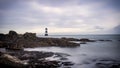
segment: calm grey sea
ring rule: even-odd
[[[50,35],[47,37],[52,37],[59,38],[63,37],[72,38],[78,38],[76,39],[85,38],[98,40],[99,39],[103,39],[116,40],[120,40],[120,35],[111,35],[107,34],[109,35]],[[39,37],[45,37],[41,35],[42,36],[39,35]]]

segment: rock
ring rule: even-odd
[[[4,44],[1,40],[0,43],[0,48],[4,47]]]
[[[68,59],[64,57],[70,56],[68,54],[60,53],[46,52],[42,52],[32,51],[28,52],[30,51],[12,51],[7,53],[0,52],[0,68],[3,68],[7,66],[7,68],[57,68],[62,66],[60,65],[67,66],[71,66],[75,64],[71,62],[69,61],[65,61]],[[57,56],[62,58],[62,59],[58,61],[56,60],[48,60],[44,58],[51,57],[54,55],[59,55]]]
[[[13,31],[9,31],[9,34],[6,35],[6,40],[11,43],[12,43],[18,39],[18,35],[17,32]]]
[[[5,39],[6,35],[2,34],[0,34],[0,41],[5,41]]]
[[[36,38],[36,33],[31,33],[25,32],[27,33],[23,34],[23,38],[26,40],[33,41],[35,41],[37,37]]]
[[[32,61],[29,63],[31,67],[38,68],[55,68],[60,67],[59,62],[60,61],[50,61],[44,60],[40,61],[36,60],[37,61]]]
[[[9,30],[9,35],[12,36],[18,36],[17,32],[11,30],[10,32]]]
[[[63,37],[60,39],[63,39],[69,41],[79,41],[79,39],[73,38],[67,38]]]
[[[100,40],[97,41],[113,41],[111,40],[107,40],[100,39]]]
[[[80,44],[71,42],[67,40],[56,38],[39,38],[39,42],[40,40],[43,44],[44,43],[49,46],[53,46],[66,47],[73,47],[80,46]]]
[[[21,45],[17,45],[19,44],[18,40],[20,39],[18,34],[16,33],[18,32],[13,31],[9,31],[9,33],[5,35],[5,36],[4,40],[6,40],[2,42],[5,43],[3,45],[8,49],[22,49],[22,46]]]
[[[66,62],[62,62],[63,65],[66,66],[70,66],[74,65],[74,63],[67,61]]]
[[[60,67],[60,63],[59,65],[60,61],[51,61],[44,59],[47,57],[53,56],[53,53],[51,52],[30,52],[24,51],[26,52],[22,51],[19,51],[21,52],[9,52],[9,54],[5,53],[7,54],[0,52],[0,68],[2,65],[2,68],[6,67],[7,66],[9,68],[55,68]]]
[[[1,53],[0,60],[0,65],[5,66],[12,68],[25,68],[25,65],[22,63],[24,62],[14,56],[8,55],[10,54],[5,54]]]
[[[95,42],[95,40],[91,40],[86,38],[82,38],[81,40],[80,38],[80,41],[85,42]]]
[[[68,41],[71,40],[77,40],[79,39],[70,38],[66,39],[68,38],[64,39],[66,38],[60,38],[62,39],[58,38],[41,38],[36,36],[36,33],[30,33],[26,32],[26,33],[22,35],[23,34],[17,34],[17,32],[13,31],[9,31],[9,33],[5,35],[6,34],[0,34],[0,38],[1,42],[0,43],[0,47],[7,47],[5,48],[9,49],[13,50],[11,49],[16,50],[21,50],[25,47],[26,48],[38,47],[43,46],[52,46],[67,47],[73,47],[80,46],[80,44]]]
[[[0,41],[2,41],[11,42],[11,43],[15,41],[18,37],[19,35],[18,36],[17,32],[13,31],[9,31],[9,33],[7,34],[0,34]]]
[[[27,60],[36,59],[40,59],[48,57],[53,56],[54,53],[50,52],[43,52],[31,51],[32,52],[24,51],[20,51],[11,53],[9,53],[13,56],[15,56],[22,60]]]

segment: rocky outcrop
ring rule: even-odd
[[[70,41],[75,41],[88,42],[95,42],[97,40],[91,40],[87,38],[75,39],[77,38],[68,38],[62,37],[64,38],[60,38],[62,39]]]
[[[42,42],[39,43],[42,43],[44,45],[43,43],[45,43],[45,45],[50,46],[54,46],[67,47],[72,47],[79,46],[81,44],[74,43],[69,41],[65,39],[55,38],[41,38],[37,39]]]
[[[25,47],[29,47],[28,48],[32,47],[47,46],[53,46],[68,47],[75,47],[81,45],[76,43],[71,42],[69,41],[73,39],[74,40],[76,39],[70,38],[70,40],[63,38],[59,39],[61,38],[40,38],[36,36],[36,33],[30,33],[26,32],[26,33],[22,35],[23,34],[17,34],[17,32],[13,31],[9,31],[9,33],[7,34],[0,34],[0,47],[5,47],[9,49],[21,49]]]
[[[11,30],[11,32],[10,30],[8,35],[13,38],[18,37],[18,36],[17,32]]]

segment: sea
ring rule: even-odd
[[[63,38],[61,37],[71,38],[76,38],[78,39],[85,38],[93,40],[98,40],[95,42],[88,42],[85,44],[80,44],[80,46],[72,48],[64,47],[44,47],[30,48],[26,48],[23,50],[28,51],[43,51],[47,52],[62,53],[71,55],[69,56],[65,56],[65,58],[69,59],[65,61],[70,61],[74,63],[75,64],[70,67],[71,68],[109,68],[111,65],[116,64],[120,64],[120,35],[52,35],[47,37],[58,38]],[[60,60],[60,58],[58,57],[48,57],[48,60]],[[110,41],[98,41],[100,40],[112,40]],[[75,43],[79,43],[79,41],[74,41]],[[41,37],[45,37],[43,36],[38,36]],[[60,68],[64,68],[66,67],[62,67]]]

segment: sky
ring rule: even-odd
[[[0,0],[0,33],[8,33],[10,29],[11,30],[17,31],[17,33],[33,32],[34,33],[40,34],[44,34],[46,26],[48,29],[49,34],[54,35],[61,35],[68,34],[66,35],[79,34],[120,34],[120,0]]]

